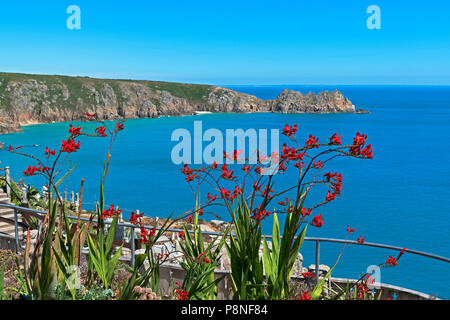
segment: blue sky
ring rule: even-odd
[[[236,0],[218,1],[190,0],[103,1],[60,0],[54,1],[4,1],[0,4],[0,71],[32,73],[75,75],[109,78],[125,78],[220,84],[450,84],[450,1],[386,0],[360,0],[330,1],[320,0],[270,1]],[[66,10],[69,5],[78,5],[81,10],[81,30],[69,30],[66,26],[67,15]],[[381,30],[369,30],[366,25],[368,6],[375,4],[381,8]]]

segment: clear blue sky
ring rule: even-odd
[[[450,0],[421,1],[415,0],[336,0],[332,1],[320,0],[271,1],[235,0],[219,1],[189,0],[103,1],[60,0],[56,1],[0,1],[0,71],[49,74],[84,75],[95,77],[145,79],[220,84],[450,84]],[[381,8],[381,30],[370,30],[366,27],[367,7],[373,3]],[[81,30],[68,30],[66,8],[73,3],[81,8]]]

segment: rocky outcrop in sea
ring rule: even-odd
[[[337,90],[331,92],[325,91],[317,94],[311,93],[304,94],[291,90],[283,90],[275,100],[261,100],[255,96],[216,86],[149,81],[97,79],[85,77],[77,77],[0,73],[0,133],[19,132],[22,125],[29,124],[85,120],[84,113],[97,113],[99,119],[107,120],[189,115],[201,112],[224,113],[272,112],[285,113],[353,113],[358,112],[353,104]]]

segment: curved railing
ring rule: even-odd
[[[405,249],[402,247],[394,246],[383,244],[367,242],[361,243],[356,241],[341,239],[314,237],[305,237],[304,241],[315,242],[315,266],[316,280],[318,281],[319,277],[320,255],[320,246],[321,242],[339,243],[344,244],[381,248],[396,251],[401,251]],[[10,220],[10,223],[15,225],[15,236],[16,246],[23,249],[24,247],[20,244],[19,231],[19,225],[27,226],[18,221],[18,214],[21,213],[30,215],[42,220],[47,212],[43,211],[9,204],[0,203],[0,207],[9,208],[14,210],[14,221]],[[136,249],[135,244],[135,234],[134,229],[141,227],[130,223],[124,222],[118,222],[119,227],[131,228],[130,239],[131,261],[131,265],[134,266]],[[450,258],[445,257],[430,253],[406,248],[405,252],[416,255],[421,256],[448,263],[450,263]],[[206,231],[201,233],[206,236],[217,236],[222,234],[218,232],[210,232]],[[171,228],[173,229],[167,229],[167,232],[177,233],[183,230],[181,229]],[[68,219],[73,220],[78,220],[78,217],[72,216],[68,216]],[[84,217],[80,217],[80,221],[89,221],[89,219]],[[143,226],[147,229],[154,228],[150,226]],[[105,220],[104,224],[110,224],[111,222]],[[267,239],[271,239],[273,236],[266,236]],[[7,219],[2,219],[0,220],[4,221]]]

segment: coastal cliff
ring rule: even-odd
[[[163,116],[173,116],[190,115],[200,112],[225,113],[268,112],[291,113],[351,113],[358,112],[350,101],[338,91],[302,94],[300,92],[284,89],[275,100],[261,100],[256,97],[225,88],[214,86],[151,81],[99,79],[84,77],[78,77],[0,73],[0,133],[21,132],[21,125],[43,123],[84,120],[86,112],[97,113],[99,119],[108,120],[138,118],[153,118]]]

